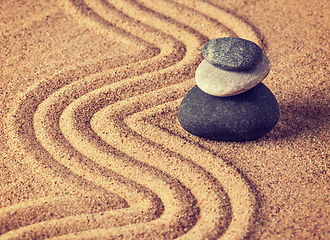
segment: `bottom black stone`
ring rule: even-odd
[[[272,92],[262,83],[243,93],[234,96],[226,97],[219,97],[210,95],[199,89],[197,85],[190,90],[181,102],[178,113],[178,118],[181,125],[186,131],[199,137],[215,140],[234,141],[253,140],[261,137],[270,131],[274,128],[280,116],[278,103]]]

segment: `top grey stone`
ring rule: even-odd
[[[243,39],[239,38],[226,37],[224,38],[219,38],[213,39],[209,41],[203,46],[202,53],[206,61],[215,66],[224,70],[235,71],[243,71],[251,69],[258,64],[262,57],[262,51],[260,47],[256,44],[248,40]]]

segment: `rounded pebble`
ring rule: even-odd
[[[217,97],[205,93],[196,86],[189,91],[181,102],[178,112],[178,118],[181,125],[186,131],[199,137],[215,140],[234,141],[253,140],[261,137],[270,131],[274,128],[280,116],[278,102],[272,93],[263,83],[259,83],[257,86],[241,94],[229,97]]]
[[[243,39],[239,38],[226,37],[224,38],[219,38],[213,39],[209,41],[203,46],[202,50],[203,58],[211,64],[217,67],[225,70],[234,71],[243,71],[251,69],[257,64],[258,64],[262,57],[262,51],[260,47],[256,44],[248,40]]]
[[[265,54],[262,54],[262,58],[260,62],[251,70],[247,71],[239,71],[237,72],[224,70],[216,67],[212,65],[205,60],[202,61],[198,67],[195,74],[195,78],[197,86],[203,91],[207,93],[215,96],[219,96],[223,97],[236,95],[246,91],[252,88],[258,84],[267,76],[269,72],[271,67],[270,62],[268,58]]]

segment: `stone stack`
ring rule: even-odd
[[[211,40],[204,45],[202,51],[204,59],[197,68],[195,76],[196,84],[187,94],[181,102],[178,113],[178,118],[181,125],[184,129],[190,133],[203,138],[215,140],[236,141],[253,140],[261,137],[270,131],[274,128],[279,118],[279,107],[276,99],[270,90],[261,82],[268,74],[270,70],[270,64],[269,60],[258,45],[245,39],[229,38],[219,38]]]

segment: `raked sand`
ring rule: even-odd
[[[330,26],[330,2],[326,0],[315,1],[301,0],[288,1],[152,0],[62,0],[52,1],[42,0],[14,1],[0,1],[0,84],[1,89],[0,200],[0,239],[211,239],[330,239]],[[181,128],[177,118],[178,107],[183,97],[195,84],[194,75],[198,64],[202,61],[201,48],[209,39],[228,36],[245,38],[258,44],[271,61],[272,69],[263,82],[270,88],[279,102],[281,117],[275,128],[259,140],[243,142],[221,142],[205,140],[189,134]]]

